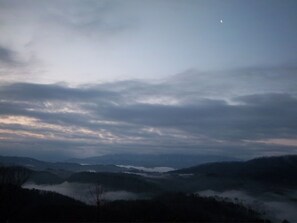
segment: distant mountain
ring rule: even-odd
[[[172,171],[171,174],[188,175],[192,175],[198,177],[225,178],[223,179],[246,179],[253,180],[259,182],[273,183],[273,185],[278,185],[278,184],[290,186],[297,186],[297,155],[287,155],[289,156],[270,157],[266,157],[254,159],[248,161],[242,162],[223,162],[211,163],[200,165],[194,167]]]
[[[188,167],[205,163],[214,162],[230,161],[234,161],[238,159],[227,157],[222,156],[206,155],[196,155],[190,154],[192,155],[182,154],[161,154],[157,155],[145,154],[114,154],[110,155],[105,155],[96,157],[92,157],[80,159],[74,158],[66,161],[69,162],[87,164],[99,164],[103,165],[104,164],[125,165],[145,167],[171,167],[176,169]]]
[[[244,190],[258,189],[258,191],[263,191],[268,190],[268,186],[272,191],[276,188],[297,188],[297,155],[289,155],[291,156],[269,157],[259,158],[246,161],[236,161],[216,162],[197,165],[193,167],[181,169],[164,173],[146,173],[132,169],[122,168],[115,165],[99,164],[101,165],[83,165],[75,163],[54,163],[39,161],[31,158],[11,157],[0,157],[0,165],[13,166],[18,165],[25,166],[33,171],[28,181],[38,184],[58,184],[65,181],[83,183],[99,183],[108,188],[119,190],[138,191],[177,191],[192,192],[209,189],[218,190],[245,189]],[[173,161],[176,156],[172,155],[167,160],[164,154],[155,159],[155,165],[162,158],[166,160],[162,163],[157,166],[164,166]],[[151,164],[148,160],[154,155],[139,155],[140,159],[133,164],[145,166],[140,161],[147,157],[147,162]],[[119,156],[113,155],[113,157],[126,157],[126,155]],[[137,155],[132,155],[135,160]],[[180,159],[185,158],[180,154]],[[197,164],[199,160],[195,159]]]
[[[127,171],[127,168],[117,167],[119,166],[113,165],[82,165],[77,163],[61,162],[55,162],[57,163],[52,162],[40,161],[36,159],[25,157],[16,157],[4,156],[0,156],[0,165],[9,166],[23,166],[32,170],[39,171],[48,171],[56,174],[62,176],[68,176],[73,172],[80,172],[84,171],[97,172],[123,172]]]
[[[50,164],[48,162],[40,161],[39,160],[27,157],[6,156],[5,156],[0,156],[0,163],[1,165],[10,166],[23,166],[32,169],[39,168],[37,169],[41,169],[48,168],[46,167]]]

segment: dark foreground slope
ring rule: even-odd
[[[188,221],[193,222],[265,222],[260,219],[260,215],[252,210],[230,202],[224,201],[218,201],[212,198],[203,198],[196,195],[187,195],[180,193],[175,193],[173,194],[164,194],[150,200],[120,201],[116,201],[105,205],[101,207],[100,219],[103,221],[139,221],[158,222],[162,221],[169,222],[179,221],[184,222]]]
[[[104,222],[117,221],[125,222],[138,221],[154,222],[167,221],[215,222],[263,222],[260,215],[251,209],[226,201],[218,200],[211,198],[203,198],[196,195],[190,195],[173,193],[160,195],[148,200],[121,201],[105,202],[101,200],[97,203],[97,207],[88,205],[65,196],[56,193],[37,190],[23,189],[21,186],[33,171],[21,167],[0,167],[0,221],[3,222],[69,222],[87,222],[102,221]],[[95,178],[105,179],[107,182],[109,178],[100,174]],[[138,178],[131,178],[129,181],[138,182]],[[123,183],[126,178],[122,179],[118,176]],[[88,175],[79,178],[88,178]]]
[[[41,218],[46,221],[49,216],[46,212],[40,210],[54,209],[52,210],[64,209],[64,207],[71,207],[74,209],[80,209],[85,207],[84,204],[71,198],[55,193],[36,190],[21,189],[21,187],[11,184],[7,185],[0,185],[0,222],[13,221],[26,221],[37,220]],[[70,214],[64,218],[65,213],[61,213],[57,212],[54,217],[61,220],[70,220]]]
[[[218,201],[212,198],[203,198],[195,195],[175,194],[165,194],[149,200],[119,201],[104,203],[99,207],[89,206],[64,196],[54,193],[35,190],[29,190],[10,185],[0,187],[1,194],[0,211],[0,221],[41,222],[92,222],[96,221],[111,222],[128,222],[135,221],[140,222],[169,222],[178,221],[183,222],[187,221],[196,222],[264,222],[256,212],[243,206],[225,201]]]

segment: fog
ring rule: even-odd
[[[220,192],[212,190],[205,190],[197,192],[200,196],[211,197],[215,197],[218,199],[227,199],[233,202],[245,205],[259,212],[274,222],[280,222],[286,218],[289,222],[294,222],[297,217],[297,192],[288,190],[280,193],[274,193],[270,192],[258,194],[254,194],[241,190],[231,190]],[[91,205],[95,205],[96,199],[94,195],[94,184],[62,182],[62,184],[48,185],[38,185],[31,183],[26,183],[23,188],[56,192],[63,195],[67,196]],[[103,191],[101,198],[103,201],[124,200],[131,200],[147,198],[148,196],[144,194],[133,193],[126,191]]]
[[[116,166],[121,167],[129,169],[135,169],[140,170],[146,172],[155,173],[155,172],[159,173],[163,173],[175,170],[174,168],[170,167],[154,167],[148,168],[150,167],[145,167],[129,165],[118,165]]]
[[[281,194],[277,193],[263,193],[259,195],[255,195],[244,191],[234,190],[225,191],[221,192],[210,190],[201,191],[197,192],[200,196],[212,197],[216,197],[218,199],[227,199],[231,201],[236,203],[240,203],[252,208],[257,211],[263,214],[269,219],[273,221],[279,222],[286,219],[290,222],[295,222],[297,218],[297,193],[294,191],[287,191]]]
[[[26,183],[23,187],[23,188],[30,189],[35,189],[54,192],[67,196],[91,205],[95,205],[96,199],[93,191],[94,189],[94,185],[92,184],[78,183],[74,183],[64,182],[60,184],[48,185],[38,185],[31,183]],[[106,201],[121,200],[133,200],[137,199],[144,198],[144,195],[140,194],[138,194],[126,191],[103,191],[102,196],[101,194],[101,199]]]

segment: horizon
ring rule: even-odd
[[[64,160],[68,158],[90,157],[111,154],[203,154],[248,159],[265,156],[297,155],[297,29],[297,2],[293,0],[282,1],[278,0],[251,1],[235,0],[184,0],[135,1],[106,0],[68,1],[0,0],[0,108],[0,155],[32,157],[43,160]]]
[[[135,155],[140,156],[157,156],[155,157],[162,156],[179,156],[177,155],[187,156],[202,157],[215,158],[213,159],[223,158],[227,160],[207,161],[202,163],[204,164],[222,162],[227,162],[225,163],[232,162],[245,162],[253,160],[271,158],[276,158],[297,156],[297,154],[272,155],[262,156],[257,156],[249,158],[242,159],[234,157],[228,156],[211,155],[207,154],[189,154],[179,153],[157,154],[146,154],[140,153],[142,154],[132,153],[115,153],[113,154],[107,154],[95,156],[87,157],[68,157],[57,159],[52,159],[50,158],[46,159],[41,159],[37,157],[31,156],[6,155],[0,154],[0,157],[7,158],[19,158],[32,159],[43,162],[56,163],[74,163],[82,165],[97,165],[97,164],[82,163],[78,163],[79,160],[85,160],[102,157],[109,156],[126,156],[130,155],[135,156]],[[102,164],[98,163],[98,165],[108,165],[110,164]],[[122,165],[115,164],[114,165],[120,166]],[[202,164],[198,164],[198,166],[200,165]],[[134,166],[137,167],[139,166]]]
[[[107,156],[130,156],[128,155],[137,156],[179,156],[177,155],[188,156],[206,157],[221,158],[227,158],[231,160],[238,161],[246,161],[246,159],[239,159],[235,157],[223,156],[218,155],[200,154],[193,154],[177,153],[173,153],[153,154],[133,153],[115,153],[111,154],[104,154],[96,156],[84,157],[67,157],[58,159],[52,158],[54,159],[49,158],[41,159],[37,157],[31,156],[8,155],[6,155],[0,154],[0,157],[17,158],[23,158],[34,159],[39,161],[48,162],[68,162],[72,160],[77,160],[74,162],[78,162],[76,161],[82,159],[89,159]],[[263,158],[261,157],[255,157],[251,159],[258,158]],[[265,156],[268,157],[270,156]],[[277,157],[279,156],[274,156]]]

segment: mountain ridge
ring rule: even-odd
[[[297,155],[286,155],[284,156],[262,157],[252,159],[247,161],[227,162],[221,162],[209,163],[195,166],[188,168],[170,171],[171,174],[190,174],[204,176],[220,177],[235,178],[247,178],[259,181],[264,181],[276,183],[285,183],[291,185],[297,185]]]
[[[229,157],[214,155],[208,155],[202,154],[198,155],[188,154],[154,154],[156,155],[148,154],[112,154],[106,155],[93,157],[81,158],[73,158],[65,161],[70,162],[92,164],[103,164],[126,165],[147,167],[169,167],[177,169],[182,168],[188,167],[204,163],[219,161],[224,161],[239,160],[233,157]]]

